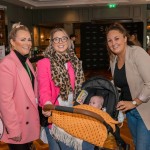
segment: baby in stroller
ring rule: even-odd
[[[107,108],[103,107],[104,100],[103,96],[92,96],[89,102],[89,105],[103,110],[104,111],[106,111],[106,109]],[[118,122],[121,123],[124,121],[125,115],[121,112],[123,111],[119,111],[118,116]]]
[[[89,102],[89,105],[97,108],[102,109],[103,104],[104,102],[104,98],[101,96],[92,96]]]
[[[72,111],[72,108],[69,108],[69,111],[64,107],[64,110],[63,110],[62,106],[55,106],[54,110],[58,111],[65,111],[62,113],[65,114],[64,112],[69,112],[74,113],[74,109],[75,111],[75,113],[78,113],[75,109],[82,108],[82,105],[78,105],[80,104],[86,104],[90,105],[94,104],[91,102],[96,100],[93,99],[97,98],[95,99],[100,102],[99,109],[101,108],[105,108],[105,110],[113,119],[117,120],[118,114],[118,113],[116,110],[116,104],[119,99],[119,97],[117,91],[110,81],[100,77],[94,77],[84,83],[82,87],[82,91],[79,94],[74,104],[75,106]],[[125,149],[123,150],[129,150],[129,146],[123,141],[119,134],[119,132],[115,133],[109,124],[107,124],[105,120],[101,119],[101,117],[100,116],[101,121],[106,127],[106,132],[111,132],[114,136],[120,148],[119,150]],[[62,117],[63,117],[61,113],[58,113],[58,114],[54,116],[52,120],[58,122],[60,122],[57,120],[61,119],[64,123],[67,116],[68,118],[68,114],[62,119]],[[68,125],[73,127],[72,128],[76,127],[76,121],[73,125],[72,123],[75,121],[66,121],[67,122],[70,124]],[[59,117],[59,119],[55,119],[57,118],[55,117],[59,115],[61,115],[61,117]],[[84,120],[81,115],[80,120],[81,118],[81,123]],[[47,110],[51,108],[48,107],[44,109]],[[83,140],[84,142],[81,144],[87,143]],[[52,117],[54,114],[55,113],[52,113]],[[73,118],[76,118],[73,116],[72,114]],[[62,127],[64,126],[59,125]],[[85,133],[83,134],[86,134],[86,130]],[[75,115],[76,117],[77,115],[75,114]],[[90,124],[91,123],[87,124],[90,125]],[[100,138],[97,139],[100,140]],[[77,148],[73,149],[76,150],[76,149]],[[92,108],[91,105],[90,107]],[[52,110],[52,108],[50,109]],[[103,115],[102,117],[104,117]],[[84,126],[86,126],[85,124]],[[68,132],[67,130],[66,132]],[[96,146],[95,148],[97,148]],[[65,125],[66,127],[66,124]],[[77,129],[78,131],[78,128]],[[55,134],[56,136],[56,133]]]

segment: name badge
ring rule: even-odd
[[[39,99],[35,98],[36,104],[38,104],[38,100]]]
[[[79,104],[83,104],[88,95],[88,92],[86,90],[82,90],[78,96],[76,100]]]

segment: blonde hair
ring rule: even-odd
[[[52,43],[53,45],[53,38],[55,33],[60,31],[63,32],[68,39],[67,43],[68,41],[68,52],[71,48],[71,41],[66,31],[62,28],[55,28],[51,30],[50,35],[50,41],[49,45],[46,49],[44,55],[45,53],[45,57],[53,48],[54,50]]]
[[[12,26],[12,28],[9,34],[8,38],[10,46],[11,48],[12,46],[10,42],[11,38],[14,42],[16,38],[16,36],[18,31],[22,30],[26,31],[30,33],[29,29],[24,25],[22,25],[19,21],[18,23],[14,23]]]

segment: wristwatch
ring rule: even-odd
[[[135,105],[137,108],[138,105],[136,101],[134,100],[133,99],[132,104]]]

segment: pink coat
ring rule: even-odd
[[[39,97],[40,105],[41,106],[42,106],[48,101],[50,101],[52,104],[59,105],[57,98],[58,98],[60,90],[59,87],[55,86],[55,84],[53,80],[52,80],[50,64],[50,60],[47,58],[45,58],[43,59],[39,61],[38,60],[37,67],[37,72],[38,84],[40,99]],[[75,81],[75,77],[74,70],[70,62],[68,62],[68,71],[70,78],[70,82],[73,89],[74,91]]]
[[[36,99],[35,93],[33,90],[31,82],[26,70],[24,68],[20,61],[16,55],[12,50],[11,53],[4,58],[0,63],[0,116],[1,116],[4,123],[4,134],[1,140],[2,141],[6,143],[10,143],[19,144],[25,143],[38,139],[40,134],[40,127],[39,118]],[[22,134],[22,139],[20,142],[16,142],[10,139],[11,138],[19,135]],[[28,59],[27,62],[34,76],[35,76],[35,74],[31,63],[30,63]],[[36,84],[36,79],[35,82]]]

